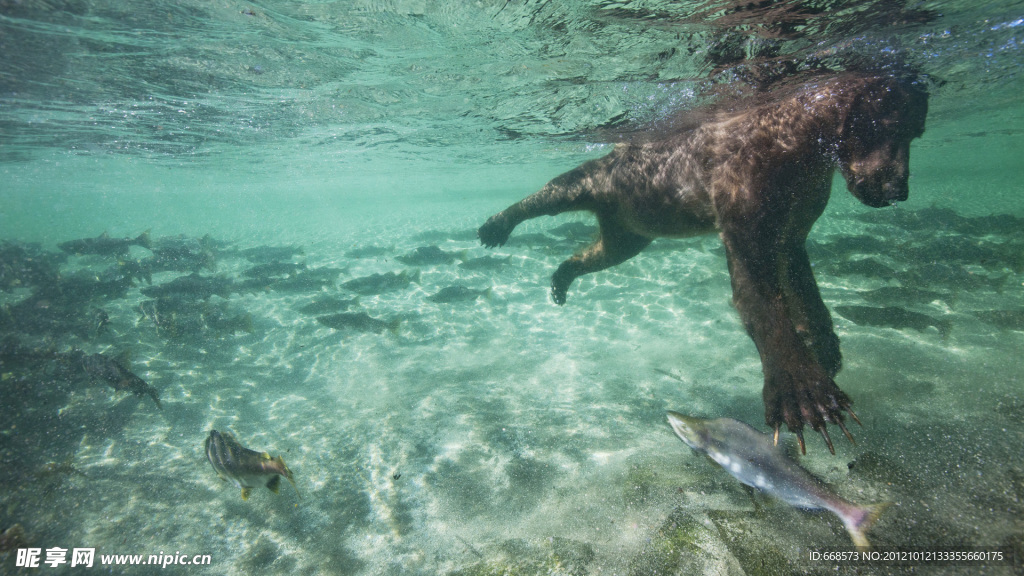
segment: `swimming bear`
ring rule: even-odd
[[[490,217],[477,233],[485,247],[502,246],[519,223],[535,217],[585,209],[597,215],[599,237],[587,249],[563,262],[551,278],[551,294],[556,304],[563,305],[574,278],[611,267],[638,255],[656,237],[686,237],[718,231],[725,246],[735,306],[761,357],[764,375],[763,395],[766,423],[778,433],[782,423],[798,435],[802,450],[804,424],[821,433],[831,452],[835,453],[826,426],[835,423],[853,441],[843,422],[845,412],[855,419],[850,399],[832,380],[841,367],[840,343],[815,281],[805,246],[806,237],[828,202],[833,171],[839,169],[853,195],[869,207],[883,207],[908,198],[910,142],[924,133],[928,94],[909,80],[850,73],[812,82],[785,93],[741,106],[719,107],[705,114],[702,121],[665,137],[637,144],[620,144],[609,155],[587,162],[547,183],[541,190]]]

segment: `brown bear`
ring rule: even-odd
[[[795,432],[804,451],[803,424],[821,433],[831,452],[835,453],[825,425],[835,423],[853,441],[844,424],[844,411],[856,420],[849,397],[832,380],[841,367],[839,341],[815,281],[805,247],[806,237],[829,200],[833,170],[839,169],[853,195],[869,207],[882,207],[908,198],[910,142],[924,133],[928,94],[909,80],[850,73],[807,83],[785,94],[730,108],[719,106],[698,124],[651,142],[618,145],[609,155],[585,163],[549,182],[540,190],[489,218],[477,233],[484,246],[504,245],[516,225],[530,218],[584,209],[596,214],[600,235],[589,248],[561,263],[551,280],[552,298],[563,305],[570,285],[576,277],[611,267],[637,255],[656,237],[684,237],[718,231],[726,249],[735,305],[760,354],[764,375],[763,397],[767,424],[778,434],[782,422]]]

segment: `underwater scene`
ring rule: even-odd
[[[180,574],[511,575],[1021,574],[1024,558],[1024,7],[1020,2],[917,1],[403,0],[0,0],[0,574]],[[790,112],[815,128],[765,128]]]

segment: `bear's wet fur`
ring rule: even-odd
[[[492,247],[504,244],[517,224],[534,217],[584,210],[595,213],[600,229],[597,240],[585,250],[563,262],[551,278],[552,298],[564,305],[569,287],[576,277],[611,267],[637,255],[656,237],[685,237],[718,231],[726,247],[734,303],[763,360],[765,421],[777,433],[783,422],[802,439],[804,424],[821,433],[832,451],[826,424],[836,424],[851,438],[844,425],[844,411],[856,419],[850,399],[832,380],[841,367],[840,343],[815,281],[805,247],[806,237],[828,202],[833,171],[839,169],[853,195],[868,206],[882,207],[908,198],[910,142],[923,134],[927,107],[927,93],[908,80],[852,73],[812,82],[775,97],[706,112],[700,123],[646,143],[618,145],[611,153],[556,177],[539,191],[495,214],[477,231],[482,244]]]

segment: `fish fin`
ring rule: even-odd
[[[421,273],[419,269],[414,269],[414,271],[408,275],[410,281],[419,284],[420,282],[420,275]]]
[[[245,487],[241,489],[241,494],[243,501],[247,501],[251,492],[251,488]]]
[[[392,320],[387,323],[387,328],[390,333],[395,336],[398,336],[399,329],[401,322],[401,318],[397,318]]]
[[[485,289],[482,294],[486,299],[491,299],[493,292],[493,287],[488,287],[490,288]]]
[[[843,517],[843,522],[852,539],[855,546],[859,547],[870,548],[870,544],[867,539],[865,533],[878,519],[881,515],[893,503],[889,502],[856,507],[850,515]]]
[[[276,494],[279,493],[280,481],[281,476],[275,475],[271,478],[270,478],[266,484],[266,487]]]
[[[147,387],[147,391],[154,401],[157,407],[162,410],[162,406],[157,393],[156,389],[151,386]]]
[[[936,328],[937,328],[943,341],[947,341],[949,336],[952,329],[952,322],[948,320],[937,320],[936,324]]]
[[[268,452],[262,452],[261,454],[261,458],[264,460],[273,460],[273,459]]]
[[[147,249],[151,249],[150,230],[147,230],[134,239],[134,243]]]

